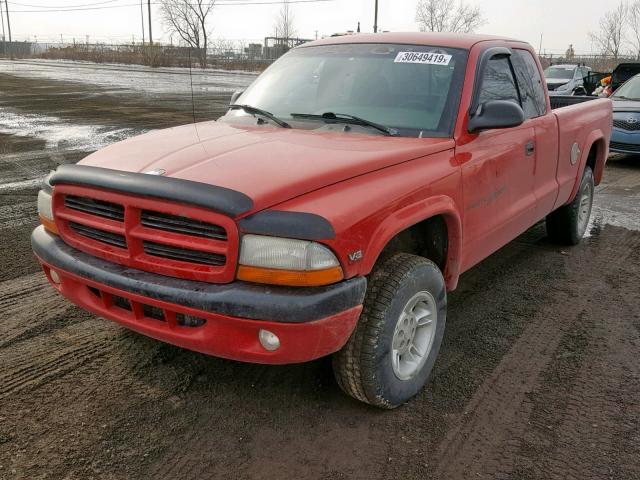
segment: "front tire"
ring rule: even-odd
[[[380,263],[371,274],[363,311],[355,330],[344,348],[333,356],[334,371],[338,384],[345,393],[363,402],[382,408],[394,408],[404,403],[417,394],[426,382],[434,365],[444,335],[447,301],[445,282],[439,268],[432,262],[422,257],[401,253],[390,257]]]
[[[578,245],[586,231],[591,213],[595,188],[593,173],[590,167],[586,165],[579,189],[573,201],[570,203],[561,207],[550,214],[546,218],[546,227],[549,238],[554,242],[566,245]]]

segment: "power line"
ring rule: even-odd
[[[101,10],[132,7],[138,7],[138,3],[134,4],[89,7],[65,8],[38,10],[13,10],[12,13],[56,13],[80,11]],[[215,6],[239,6],[252,5],[256,6],[263,5],[268,5],[281,4],[282,0],[253,1],[243,0],[233,1],[229,0],[225,0],[226,3],[216,3]],[[336,0],[291,0],[287,3],[295,4],[334,2]],[[158,5],[161,3],[155,2],[150,2],[150,4]]]
[[[123,0],[103,0],[103,1],[85,4],[69,5],[53,5],[55,6],[47,5],[38,5],[28,4],[10,1],[12,5],[24,6],[28,7],[41,8],[51,9],[62,8],[66,8],[85,7],[110,3],[114,3]]]

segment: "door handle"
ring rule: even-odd
[[[534,154],[535,150],[535,145],[534,141],[529,141],[525,146],[525,154],[528,156],[530,156]]]

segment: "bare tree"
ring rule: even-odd
[[[216,0],[161,0],[160,5],[160,10],[162,18],[168,30],[179,35],[180,38],[189,46],[196,49],[201,68],[205,68],[207,64],[207,50],[210,31],[207,27],[207,20],[215,4]]]
[[[463,0],[456,2],[456,0],[419,0],[416,10],[416,15],[415,19],[421,31],[463,33],[471,33],[485,23],[480,7],[478,6],[466,4]]]
[[[599,30],[589,34],[590,38],[595,42],[602,54],[612,56],[614,61],[617,61],[622,51],[623,45],[625,40],[624,35],[626,29],[629,10],[626,3],[622,2],[614,9],[609,11],[600,19]]]
[[[288,0],[285,0],[281,9],[276,17],[274,25],[274,36],[279,38],[290,39],[296,35],[295,21],[293,13]]]
[[[629,5],[628,10],[628,15],[627,22],[631,32],[630,39],[629,37],[630,42],[633,46],[636,59],[640,60],[640,0],[636,0],[633,4]]]

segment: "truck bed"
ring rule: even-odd
[[[592,96],[577,96],[561,95],[556,96],[550,96],[551,108],[553,110],[589,101],[596,100],[600,97]]]

